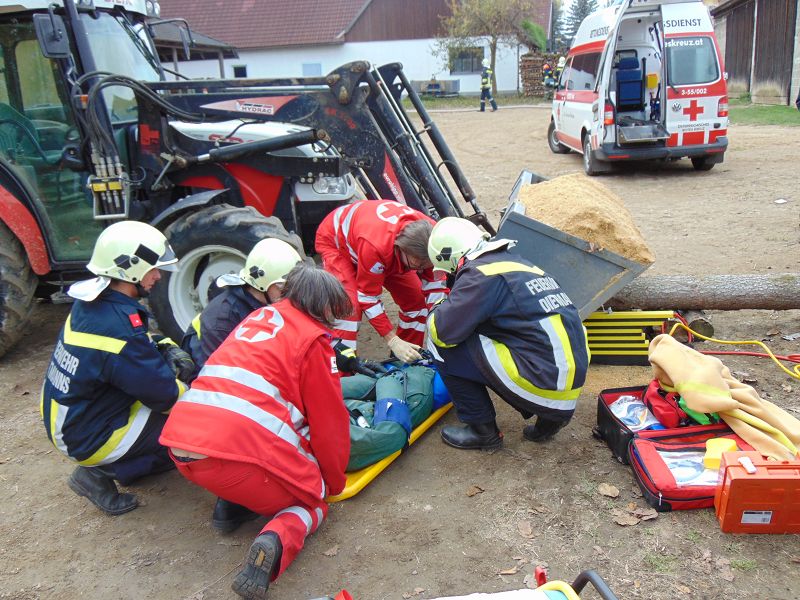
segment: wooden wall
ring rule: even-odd
[[[746,82],[749,92],[752,63],[754,11],[755,4],[754,0],[749,0],[731,11],[726,17],[726,23],[725,68],[729,75],[729,81],[734,80]]]
[[[781,96],[788,98],[792,71],[797,4],[797,0],[759,0],[756,18],[756,39],[754,76],[751,89],[756,90],[763,84],[776,84]]]

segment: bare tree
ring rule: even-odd
[[[531,2],[527,0],[449,0],[450,14],[441,18],[443,32],[446,38],[439,41],[437,50],[449,60],[450,53],[455,50],[470,48],[480,44],[484,44],[490,48],[490,65],[493,72],[496,64],[498,44],[502,42],[512,44],[525,37],[522,23],[532,17]],[[493,77],[492,84],[493,94],[497,92],[496,81]]]

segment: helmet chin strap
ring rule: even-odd
[[[141,284],[142,283],[137,283],[136,282],[135,287],[140,298],[148,298],[150,294],[150,292],[144,288]]]

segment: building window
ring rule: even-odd
[[[318,77],[322,75],[322,68],[321,63],[302,63],[302,75],[305,77]]]
[[[233,65],[233,74],[235,78],[247,78],[247,65]]]
[[[480,73],[482,70],[482,61],[484,57],[484,49],[480,47],[451,49],[449,58],[451,74]]]

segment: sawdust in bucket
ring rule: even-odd
[[[519,200],[525,207],[526,216],[588,242],[598,249],[605,249],[641,264],[652,264],[656,259],[621,199],[604,185],[580,173],[561,176],[540,183],[523,186],[520,191]]]

